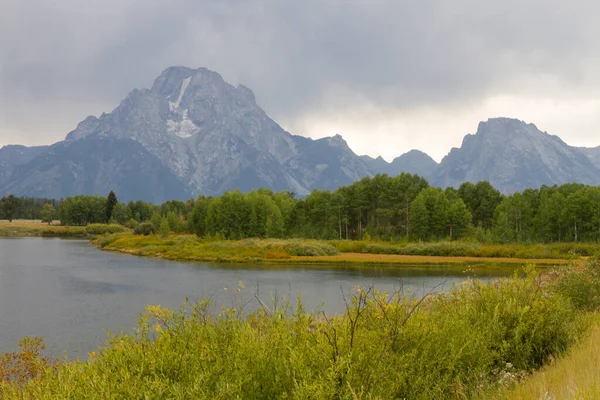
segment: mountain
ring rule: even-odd
[[[578,149],[584,153],[596,167],[600,169],[600,146],[592,148],[579,147]]]
[[[0,148],[0,182],[6,180],[12,173],[15,168],[20,165],[25,164],[44,152],[48,146],[44,146],[28,147],[20,145],[10,145]]]
[[[466,181],[488,180],[504,193],[568,182],[600,184],[600,147],[591,149],[571,147],[557,137],[541,131],[534,125],[507,118],[496,118],[480,123],[476,134],[465,136],[461,148],[453,148],[439,165],[425,153],[414,149],[389,163],[380,157],[357,156],[340,135],[315,140],[286,132],[259,107],[252,91],[243,85],[231,86],[217,73],[204,68],[170,67],[161,73],[149,89],[133,90],[112,112],[86,118],[62,141],[48,147],[6,146],[0,149],[0,194],[11,193],[18,195],[59,198],[77,194],[105,194],[113,189],[123,201],[140,199],[157,203],[170,199],[186,199],[200,195],[218,195],[227,190],[239,189],[247,191],[261,187],[291,191],[303,197],[314,189],[334,189],[380,172],[393,176],[405,172],[420,174],[438,187],[457,186]]]
[[[587,184],[600,184],[600,170],[582,150],[568,145],[559,138],[541,131],[533,124],[528,124],[520,120],[505,118],[495,118],[480,123],[476,133],[465,136],[461,148],[453,148],[442,161],[433,180],[434,184],[443,187],[452,186],[456,187],[466,181],[475,182],[486,179],[495,187],[505,193],[511,193],[529,188],[537,188],[543,185],[549,185],[576,182]]]
[[[10,182],[4,185],[2,191],[36,197],[59,198],[81,194],[106,194],[111,190],[116,191],[123,200],[142,199],[159,203],[172,198],[184,199],[190,197],[190,193],[182,182],[155,157],[150,154],[137,142],[125,139],[111,139],[99,137],[92,137],[87,140],[77,141],[64,141],[48,147],[43,153],[19,165],[14,169]]]
[[[99,193],[122,186],[120,198],[153,200],[169,198],[176,199],[199,195],[220,195],[223,191],[238,188],[245,191],[265,186],[277,191],[286,189],[304,196],[314,189],[333,189],[372,174],[368,166],[352,152],[341,136],[316,140],[290,134],[284,130],[257,105],[253,92],[243,85],[233,86],[225,82],[219,74],[204,68],[171,67],[162,72],[150,89],[134,90],[111,113],[87,117],[61,142],[37,152],[21,149],[27,156],[18,157],[15,150],[7,149],[4,163],[12,164],[0,178],[0,193],[11,192],[22,195],[66,196],[77,191],[90,194]],[[82,151],[89,156],[89,162],[83,162]],[[134,168],[139,162],[144,168]],[[126,185],[136,180],[135,185]]]
[[[390,163],[386,161],[381,157],[374,158],[364,155],[360,157],[369,167],[373,173],[384,173],[391,176],[395,176],[405,172],[413,174],[417,174],[429,180],[433,177],[437,169],[438,165],[430,156],[425,153],[418,150],[412,150],[396,158]]]

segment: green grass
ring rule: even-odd
[[[329,256],[339,254],[337,250],[326,242],[311,240],[248,239],[239,241],[211,240],[203,240],[193,235],[172,235],[166,239],[156,235],[146,236],[126,234],[116,234],[102,237],[94,241],[100,248],[143,256],[160,257],[173,260],[207,261],[246,262],[259,262],[267,260],[285,260],[295,256]]]
[[[42,399],[165,398],[182,399],[277,398],[300,399],[464,399],[509,386],[508,376],[521,376],[541,367],[547,361],[562,354],[581,337],[589,319],[584,311],[578,311],[569,300],[551,289],[531,268],[525,279],[515,277],[488,284],[472,280],[447,294],[412,300],[400,294],[377,293],[367,288],[355,288],[344,315],[332,316],[305,311],[300,302],[293,308],[288,304],[266,303],[258,311],[245,315],[241,308],[225,309],[218,313],[211,312],[207,301],[185,305],[179,312],[151,305],[139,319],[137,330],[112,336],[103,348],[90,354],[87,360],[50,364],[39,357],[35,345],[25,343],[24,352],[10,356],[0,364],[0,395],[4,399],[38,398]],[[17,366],[18,375],[1,373]]]

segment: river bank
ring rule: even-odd
[[[555,247],[531,246],[529,255],[526,246],[508,245],[504,247],[493,245],[494,252],[482,245],[464,244],[441,244],[437,243],[401,246],[393,246],[389,244],[373,243],[366,245],[361,242],[331,242],[312,240],[290,239],[286,240],[274,239],[249,239],[237,241],[204,240],[192,235],[172,235],[168,237],[152,236],[139,236],[128,234],[115,234],[96,238],[92,243],[100,249],[139,256],[161,258],[169,260],[238,263],[256,263],[285,265],[302,264],[341,264],[416,265],[449,265],[460,266],[483,265],[496,265],[517,266],[528,264],[551,266],[556,265],[565,265],[571,262],[580,262],[587,256],[580,256],[566,251],[558,252]],[[516,251],[524,257],[501,257],[500,254],[515,254]],[[474,256],[460,254],[491,254],[497,256]],[[539,253],[550,257],[536,257]],[[404,252],[410,254],[388,254]],[[382,254],[381,248],[388,252]],[[356,252],[357,248],[364,252]],[[453,247],[448,251],[447,246]]]
[[[58,221],[55,221],[50,224],[39,220],[14,220],[10,222],[6,220],[0,220],[0,237],[51,237],[74,238],[91,238],[95,236],[110,233],[126,232],[130,230],[118,224],[91,224],[84,226],[68,226],[60,225]]]

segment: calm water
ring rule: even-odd
[[[24,239],[0,239],[0,353],[16,350],[19,339],[28,335],[44,337],[50,355],[61,356],[68,349],[68,358],[85,357],[87,353],[103,344],[106,338],[105,328],[115,333],[123,328],[129,330],[135,326],[137,315],[149,304],[178,308],[187,296],[191,301],[210,296],[216,306],[231,306],[234,300],[251,300],[257,287],[262,298],[268,301],[270,292],[280,298],[285,297],[295,299],[300,292],[306,308],[312,310],[318,308],[331,314],[344,310],[343,292],[348,293],[355,285],[372,286],[382,290],[393,291],[401,289],[417,294],[433,290],[444,290],[466,279],[467,273],[455,268],[365,267],[340,268],[296,267],[292,269],[198,263],[182,263],[103,252],[89,246],[87,241],[29,238]],[[477,278],[489,279],[510,274],[512,270],[488,268],[483,272],[477,271]],[[240,280],[247,287],[238,293],[236,289]],[[252,301],[247,309],[256,307],[256,302]]]

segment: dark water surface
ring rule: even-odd
[[[232,306],[234,301],[254,300],[247,306],[249,310],[257,306],[252,293],[259,287],[260,297],[269,302],[271,293],[279,298],[286,297],[294,300],[301,293],[305,308],[311,310],[318,308],[329,313],[344,311],[343,292],[348,293],[355,285],[370,286],[390,292],[402,289],[418,295],[431,290],[446,290],[473,274],[454,268],[432,267],[335,267],[296,266],[292,268],[175,262],[103,252],[88,245],[87,241],[56,239],[25,238],[21,239],[0,239],[0,353],[17,350],[18,340],[28,335],[43,337],[50,355],[62,356],[66,350],[68,357],[86,357],[88,352],[102,345],[106,338],[105,328],[115,333],[123,328],[128,331],[135,326],[137,316],[148,304],[179,308],[186,296],[192,301],[211,296],[217,310],[222,306]],[[477,277],[485,280],[510,274],[512,269],[487,267],[476,271]],[[246,287],[238,293],[237,288],[241,280]]]

